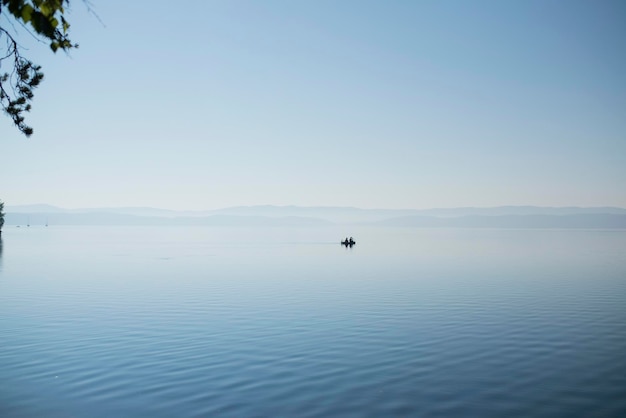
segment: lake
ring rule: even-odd
[[[355,227],[291,228],[139,227],[53,227],[4,227],[0,257],[0,417],[358,417],[409,416],[432,417],[504,417],[626,416],[626,230],[431,229]],[[352,249],[339,246],[339,241],[351,234],[358,243]]]

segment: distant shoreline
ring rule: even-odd
[[[148,208],[103,208],[71,210],[38,206],[6,208],[5,226],[29,225],[101,225],[106,226],[129,225],[232,226],[254,227],[265,226],[304,226],[317,227],[335,225],[350,225],[404,227],[503,228],[562,228],[619,229],[626,228],[626,209],[611,207],[587,208],[553,208],[521,206],[517,207],[429,209],[425,210],[383,210],[354,208],[257,206],[229,208],[214,211],[192,212],[179,212]]]

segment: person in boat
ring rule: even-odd
[[[354,242],[353,237],[350,237],[349,242],[347,242],[351,245],[354,245],[355,244],[355,240]]]

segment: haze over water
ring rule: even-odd
[[[212,416],[622,416],[626,415],[626,230],[423,229],[358,227],[272,228],[153,227],[58,227],[5,228],[0,264],[0,415],[9,417]],[[358,242],[351,250],[341,247],[338,241],[350,233]]]

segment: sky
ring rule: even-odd
[[[26,56],[43,66],[45,80],[37,90],[27,123],[35,128],[34,136],[25,139],[6,116],[0,116],[0,199],[8,205],[46,203],[67,208],[137,206],[197,210],[246,205],[350,206],[366,208],[415,208],[517,205],[560,206],[626,206],[626,1],[527,0],[499,1],[229,1],[91,0],[92,14],[81,1],[73,1],[69,16],[71,38],[81,46],[69,54],[55,53],[22,31],[17,36]],[[7,27],[7,16],[1,16],[0,26]]]

